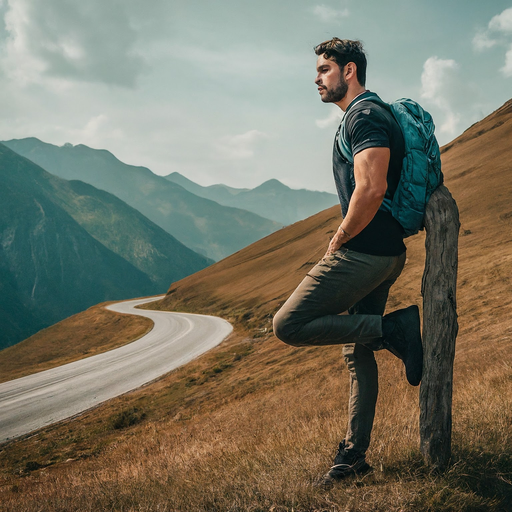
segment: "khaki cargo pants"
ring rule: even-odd
[[[349,421],[346,439],[347,449],[365,453],[369,445],[378,392],[378,372],[373,350],[382,349],[382,320],[390,288],[399,276],[405,264],[406,252],[399,256],[377,256],[360,253],[342,247],[339,251],[319,262],[308,274],[274,317],[274,333],[281,341],[294,346],[315,346],[343,344],[343,353],[350,375]],[[348,310],[349,315],[340,315]]]

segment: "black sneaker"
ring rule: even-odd
[[[382,321],[383,337],[383,346],[404,362],[406,371],[406,376],[409,383],[414,386],[419,385],[421,381],[423,368],[423,351],[421,338],[419,310],[417,306],[410,306],[410,307],[392,312],[384,316]]]
[[[373,470],[365,460],[365,456],[357,452],[351,452],[346,450],[345,440],[343,440],[339,445],[338,451],[334,460],[334,464],[328,472],[320,480],[317,485],[321,487],[330,487],[339,481],[352,476],[363,475]]]

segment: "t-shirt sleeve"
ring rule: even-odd
[[[390,148],[389,123],[383,114],[375,106],[365,106],[350,114],[347,119],[346,130],[348,142],[351,144],[352,152],[354,156],[365,149],[373,147],[383,147]]]

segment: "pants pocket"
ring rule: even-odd
[[[321,259],[308,273],[307,275],[317,280],[321,279],[331,272],[336,272],[336,268],[343,262],[345,256],[348,251],[348,249],[341,248],[341,249],[330,255]]]
[[[330,267],[332,267],[340,263],[345,257],[348,251],[348,249],[342,247],[342,248],[328,256],[320,260],[319,264],[323,263],[324,264]]]

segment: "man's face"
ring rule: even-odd
[[[317,75],[314,83],[317,84],[319,93],[323,102],[328,103],[335,103],[341,101],[347,93],[348,89],[348,85],[344,79],[342,73],[337,63],[330,59],[326,59],[324,55],[320,55],[317,60]]]

